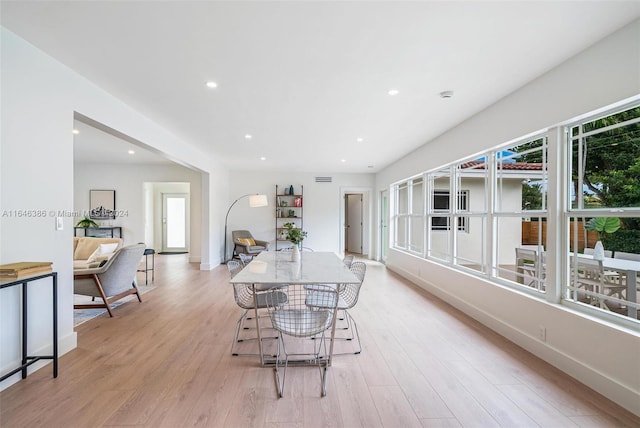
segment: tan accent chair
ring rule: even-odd
[[[232,232],[232,236],[234,244],[234,256],[243,253],[249,255],[254,256],[258,254],[263,251],[268,250],[268,245],[269,245],[267,241],[259,240],[254,239],[251,233],[247,230],[236,230]],[[254,245],[250,244],[252,240]]]
[[[113,301],[135,294],[140,302],[142,301],[137,287],[134,280],[138,266],[145,250],[145,244],[137,244],[120,248],[103,266],[97,268],[81,269],[74,270],[74,294],[101,298],[103,303],[82,304],[74,305],[74,309],[83,309],[106,308],[110,316],[114,317],[110,305]]]

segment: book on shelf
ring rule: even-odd
[[[52,262],[20,262],[3,265],[0,265],[0,279],[15,279],[28,276],[47,273],[52,271]]]

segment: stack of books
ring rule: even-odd
[[[18,279],[23,277],[39,275],[51,272],[52,270],[52,262],[18,262],[15,263],[0,265],[0,280]]]

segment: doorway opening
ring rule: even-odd
[[[340,189],[340,226],[339,249],[342,254],[352,253],[358,256],[367,257],[371,257],[373,249],[371,247],[372,238],[371,235],[373,231],[371,223],[373,217],[371,205],[373,189],[365,187],[344,187]]]
[[[360,193],[349,193],[345,195],[345,243],[344,241],[345,253],[362,254],[363,250],[362,240],[363,236],[363,195]]]
[[[160,254],[183,254],[189,252],[190,220],[190,182],[144,182],[145,207],[144,220],[145,242],[157,243],[161,245],[153,245],[161,248]]]

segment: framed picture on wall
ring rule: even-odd
[[[90,218],[100,220],[115,219],[115,190],[90,190]]]

